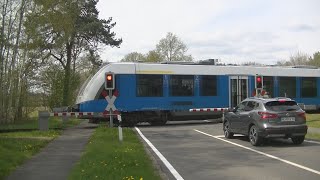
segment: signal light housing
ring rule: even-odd
[[[259,89],[263,89],[263,76],[257,75],[256,76],[256,88]]]
[[[106,72],[108,73],[105,73],[105,89],[108,90],[114,90],[115,88],[115,82],[114,73],[110,72]]]

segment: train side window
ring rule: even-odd
[[[281,97],[286,97],[295,98],[296,96],[296,77],[279,77],[279,92]]]
[[[137,80],[136,93],[138,97],[162,97],[163,95],[163,75],[137,75]]]
[[[306,98],[313,97],[317,97],[317,79],[313,77],[304,77],[303,79],[302,77],[301,86],[301,97]]]
[[[193,96],[194,94],[194,76],[192,75],[172,75],[170,78],[170,95],[173,96]]]
[[[200,95],[203,96],[217,96],[217,76],[213,76],[205,75],[207,76],[202,76],[202,78],[200,82]]]
[[[273,88],[274,90],[274,81],[272,76],[264,76],[263,79],[263,85],[264,85],[263,89],[268,93],[269,97],[274,97]]]

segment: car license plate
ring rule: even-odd
[[[295,121],[295,117],[283,117],[282,116],[281,121]]]

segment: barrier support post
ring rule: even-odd
[[[113,111],[114,110],[110,109],[110,128],[113,128]],[[109,96],[111,100],[112,97],[112,90],[109,90]]]
[[[222,122],[224,122],[225,118],[225,111],[223,111],[222,116]]]
[[[48,131],[49,129],[49,121],[50,113],[46,111],[38,111],[38,115],[39,119],[38,122],[40,132],[41,131]]]
[[[121,115],[117,115],[117,117],[119,121],[118,131],[119,137],[119,141],[122,142],[123,141],[123,137],[121,123],[122,122]]]

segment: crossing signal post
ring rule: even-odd
[[[112,90],[116,89],[115,88],[115,82],[114,73],[112,72],[106,72],[105,75],[105,89],[108,90],[108,94],[110,99],[112,98]],[[110,127],[113,127],[113,111],[114,110],[110,109]]]
[[[259,95],[261,95],[261,93],[263,90],[263,76],[259,75],[256,75],[255,78],[255,85],[256,93],[257,97]]]

